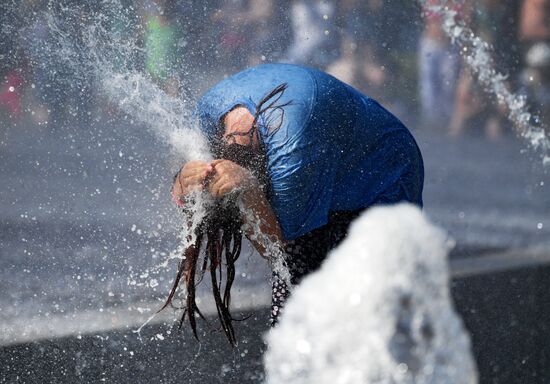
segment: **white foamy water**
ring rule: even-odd
[[[175,154],[184,161],[199,160],[207,161],[213,159],[206,141],[198,128],[197,123],[193,118],[188,105],[181,100],[168,95],[143,74],[138,72],[132,72],[122,73],[110,72],[101,76],[101,90],[118,108],[141,124],[154,132],[158,139],[170,146]]]
[[[497,71],[492,57],[493,49],[491,45],[476,35],[455,10],[448,6],[453,2],[459,4],[457,1],[440,0],[438,5],[429,4],[426,0],[419,0],[424,10],[441,15],[443,30],[451,38],[452,42],[458,46],[460,54],[486,91],[494,97],[498,103],[506,107],[509,120],[513,123],[518,135],[524,138],[532,149],[539,152],[544,165],[550,166],[550,139],[539,117],[533,115],[528,111],[526,97],[513,93],[507,83],[507,76]]]
[[[268,349],[264,361],[269,384],[364,384],[369,383],[464,384],[477,383],[477,373],[471,350],[470,339],[453,307],[450,295],[447,255],[449,245],[443,232],[428,222],[419,209],[410,205],[372,208],[352,224],[348,238],[331,253],[319,271],[307,277],[294,291],[280,319],[280,324],[267,335]]]

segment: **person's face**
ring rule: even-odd
[[[270,184],[267,172],[267,161],[266,156],[259,143],[258,135],[256,130],[250,135],[254,119],[253,115],[245,107],[237,107],[228,113],[223,120],[224,131],[221,144],[217,149],[216,155],[217,157],[232,161],[252,171],[260,183],[265,189]]]
[[[249,133],[250,133],[254,119],[253,115],[244,107],[237,107],[225,115],[223,122],[223,126],[225,127],[223,138],[224,144],[236,144],[246,146],[252,145],[253,148],[258,148],[259,144],[257,133],[255,130],[251,138]]]

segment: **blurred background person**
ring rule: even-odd
[[[145,1],[143,7],[143,13],[145,28],[144,44],[145,52],[145,69],[151,77],[164,91],[173,96],[177,95],[179,85],[176,74],[176,55],[177,51],[176,30],[165,11],[166,2],[162,0],[156,0],[152,1]]]
[[[550,40],[550,0],[523,0],[521,8],[520,21],[520,27],[519,31],[520,39],[525,45],[525,49],[528,50],[530,46],[538,42],[544,41],[547,42]]]
[[[336,14],[336,5],[334,2],[325,0],[293,0],[290,10],[292,30],[292,41],[287,52],[285,61],[289,63],[308,65],[316,67],[320,69],[325,69],[339,57],[339,51],[340,43],[334,23],[333,19]]]
[[[24,5],[29,12],[36,12],[36,16],[32,20],[29,26],[26,30],[23,38],[26,42],[23,47],[29,63],[29,80],[31,88],[29,95],[29,101],[31,113],[34,122],[40,125],[49,123],[50,116],[55,107],[55,89],[50,68],[49,67],[49,61],[44,52],[44,47],[52,44],[50,32],[45,15],[40,11],[44,4],[40,1],[32,0],[27,0]]]
[[[419,30],[406,15],[418,12],[418,6],[414,3],[402,4],[398,7],[381,0],[342,0],[338,5],[335,19],[340,41],[339,58],[328,66],[327,72],[381,101],[394,113],[413,124],[414,120],[408,112],[414,109],[416,94],[416,73],[415,66],[417,53],[415,48],[418,44]]]
[[[266,60],[269,51],[272,46],[274,36],[276,36],[276,23],[277,19],[275,11],[275,2],[272,0],[249,0],[247,9],[243,16],[247,25],[248,47],[249,51],[247,65],[256,65]]]
[[[20,70],[15,69],[10,71],[4,76],[3,81],[0,85],[0,112],[6,112],[9,119],[13,121],[17,121],[21,118],[23,105],[22,107],[23,78]]]
[[[548,122],[550,118],[550,44],[546,42],[540,42],[533,45],[526,54],[525,61],[525,66],[522,72],[521,80],[522,90],[531,104],[531,111],[536,115],[542,119],[542,121]]]
[[[440,128],[445,129],[449,124],[454,106],[457,81],[460,68],[460,56],[445,33],[442,26],[442,14],[434,8],[441,3],[436,0],[428,0],[423,13],[424,27],[420,42],[420,46],[418,62],[419,79],[420,106],[423,126]],[[459,12],[461,7],[453,3],[448,4]]]
[[[476,82],[472,73],[464,63],[461,68],[457,86],[454,107],[449,128],[450,135],[457,136],[463,134],[465,130],[472,127],[484,132],[489,139],[497,139],[502,136],[505,111],[486,97],[481,86]],[[498,39],[504,28],[504,19],[507,15],[506,9],[497,0],[477,0],[476,2],[463,9],[462,16],[475,34],[493,46],[499,44]],[[500,64],[500,70],[509,73],[509,69]],[[494,57],[495,61],[500,61],[498,57]]]
[[[520,84],[530,103],[532,112],[542,117],[545,122],[550,118],[550,28],[550,0],[523,0],[521,7],[519,30],[519,39],[522,43],[522,58],[523,68],[520,75]]]
[[[378,46],[371,37],[378,36],[387,20],[382,15],[384,3],[380,0],[369,0],[365,2],[357,0],[343,0],[339,5],[337,12],[337,17],[340,41],[340,57],[328,66],[327,72],[347,83],[369,93],[373,98],[381,100],[385,94],[384,86],[386,79],[385,67],[380,58]]]
[[[216,54],[220,59],[219,63],[222,67],[224,72],[231,72],[236,69],[246,66],[248,55],[247,13],[247,9],[248,3],[244,0],[229,0],[225,1],[220,1],[218,5],[221,6],[211,16],[212,25],[216,35],[216,41],[215,46]]]

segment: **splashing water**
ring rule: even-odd
[[[168,95],[148,76],[136,68],[135,56],[143,50],[137,38],[128,34],[123,34],[113,31],[113,24],[131,25],[134,21],[128,10],[115,0],[103,0],[99,11],[92,13],[86,20],[94,20],[89,24],[78,24],[80,39],[73,38],[76,33],[67,21],[78,17],[78,7],[62,7],[54,12],[50,9],[44,16],[55,43],[56,49],[48,49],[49,55],[48,60],[60,62],[71,70],[71,79],[79,83],[94,82],[101,93],[106,98],[134,121],[152,131],[156,137],[171,148],[173,155],[178,157],[183,162],[191,160],[207,161],[212,159],[208,144],[198,128],[198,124],[191,111],[192,98],[179,98]],[[192,207],[187,207],[188,214],[182,216],[183,223],[178,234],[179,244],[160,264],[148,269],[147,273],[136,273],[148,280],[152,273],[158,273],[167,269],[170,262],[181,259],[184,250],[195,242],[195,231],[207,214],[213,203],[209,194],[198,193],[189,200],[194,202]],[[269,260],[271,266],[287,283],[290,289],[290,275],[284,261],[281,248],[259,230],[259,219],[244,211],[244,207],[239,206],[250,222],[254,239],[258,241],[267,249],[271,250],[273,255]],[[148,282],[137,283],[134,274],[128,279],[131,285],[148,285]],[[151,316],[137,331],[138,332],[155,317]]]
[[[418,0],[424,10],[442,16],[442,26],[444,31],[458,48],[465,61],[487,92],[493,95],[500,104],[505,106],[510,120],[513,124],[518,134],[525,139],[532,148],[540,153],[543,165],[550,166],[550,139],[539,117],[532,115],[527,109],[525,97],[512,92],[506,82],[507,77],[495,69],[494,61],[492,57],[493,49],[491,45],[476,35],[473,31],[449,4],[454,3],[460,3],[455,1],[439,0],[439,4],[434,5],[426,0]]]
[[[261,218],[256,215],[253,211],[246,208],[241,198],[237,199],[237,206],[246,219],[242,231],[251,233],[250,240],[258,242],[266,251],[269,256],[268,261],[273,271],[277,273],[282,280],[283,280],[290,291],[292,290],[293,286],[291,282],[291,277],[284,255],[283,247],[276,239],[272,239],[261,231]]]
[[[84,82],[95,81],[101,93],[105,96],[122,111],[152,131],[162,141],[169,145],[175,153],[187,160],[208,160],[212,158],[206,141],[192,116],[189,99],[180,99],[167,94],[147,76],[135,69],[135,55],[142,50],[135,37],[121,35],[112,31],[111,25],[116,22],[126,25],[133,23],[129,11],[116,1],[102,1],[101,11],[90,15],[94,22],[82,28],[82,40],[78,41],[71,37],[70,28],[65,20],[69,16],[74,17],[74,9],[62,8],[61,15],[46,14],[47,25],[60,49],[56,51],[57,58],[72,69],[73,76]]]
[[[403,204],[389,207],[375,207],[368,210],[352,224],[348,237],[330,254],[320,270],[306,277],[296,289],[287,304],[278,326],[267,335],[268,349],[264,357],[268,384],[351,384],[362,383],[477,384],[477,369],[472,355],[470,340],[460,318],[453,308],[449,285],[449,270],[447,260],[448,245],[445,234],[426,220],[416,206]]]
[[[170,145],[173,149],[174,153],[184,157],[183,161],[194,160],[200,160],[207,161],[213,159],[203,136],[197,128],[193,127],[193,121],[189,115],[187,106],[179,100],[167,95],[141,73],[134,72],[125,74],[111,73],[103,77],[101,82],[103,91],[111,100],[116,101],[119,108],[127,114],[135,118],[144,125],[154,130],[157,137]]]

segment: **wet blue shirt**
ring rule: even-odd
[[[376,204],[389,204],[401,201],[408,201],[422,206],[423,166],[421,154],[411,134],[399,120],[375,101],[324,72],[303,66],[284,64],[265,64],[248,69],[225,79],[209,90],[199,101],[197,108],[201,129],[210,138],[218,133],[220,119],[234,107],[240,105],[247,107],[254,116],[257,103],[279,84],[287,83],[288,87],[276,105],[290,104],[266,112],[259,121],[258,131],[267,153],[269,174],[272,184],[271,203],[286,240],[294,239],[327,223],[330,212],[358,210]]]

